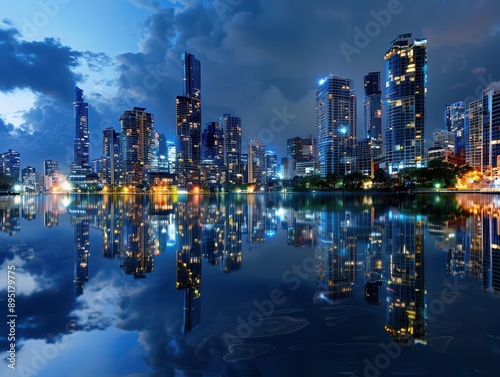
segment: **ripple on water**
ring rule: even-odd
[[[260,355],[273,351],[276,347],[266,344],[236,344],[228,346],[228,350],[230,352],[223,356],[223,360],[227,362],[236,362],[244,360],[251,360],[255,358]]]
[[[299,331],[310,324],[308,320],[301,318],[283,316],[281,317],[275,317],[265,318],[257,321],[253,321],[249,323],[253,328],[253,333],[248,337],[253,338],[258,338],[281,335],[290,334]]]
[[[450,345],[454,338],[453,336],[436,336],[438,337],[433,337],[428,339],[427,342],[428,346],[436,352],[441,354],[445,354],[447,352],[449,345]]]

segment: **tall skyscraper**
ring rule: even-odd
[[[196,59],[194,55],[184,52],[181,56],[183,68],[183,82],[184,80],[183,95],[184,97],[195,98],[201,98],[201,66],[200,61]]]
[[[396,173],[406,167],[423,167],[425,154],[424,142],[425,138],[425,127],[426,112],[425,108],[427,87],[427,39],[412,39],[412,34],[401,34],[392,43],[385,55],[386,69],[386,110],[385,147],[385,158],[389,174]]]
[[[484,91],[483,102],[484,120],[483,118],[484,130],[484,160],[483,162],[484,168],[491,171],[500,167],[500,86],[495,87],[491,86]]]
[[[90,168],[89,157],[89,140],[88,117],[88,103],[84,102],[83,95],[83,90],[77,87],[75,89],[75,98],[73,103],[74,107],[75,132],[74,149],[74,164],[79,167],[86,168]]]
[[[176,97],[176,113],[177,157],[177,166],[178,184],[182,187],[187,187],[191,184],[195,184],[200,183],[201,142],[201,67],[200,62],[192,55],[185,52],[182,54],[183,72],[183,91],[184,95]]]
[[[241,118],[230,114],[223,114],[220,123],[223,129],[224,133],[225,157],[225,163],[227,171],[226,178],[227,182],[237,184],[243,183],[243,164],[241,160],[242,148],[242,135]]]
[[[479,99],[474,101],[469,102],[466,112],[465,125],[465,132],[464,132],[466,141],[465,154],[466,164],[474,168],[479,168],[482,172],[483,168],[484,142],[483,125],[483,99]]]
[[[445,110],[445,128],[446,130],[455,134],[455,153],[460,154],[464,154],[465,152],[464,138],[465,116],[465,111],[466,109],[464,101],[460,101],[452,104],[446,105]]]
[[[202,159],[205,161],[210,161],[222,168],[224,165],[224,134],[222,129],[217,122],[211,122],[206,124],[202,137]]]
[[[279,179],[278,172],[278,159],[275,151],[273,150],[267,150],[266,153],[265,157],[266,179],[267,182]]]
[[[103,154],[105,162],[103,167],[105,176],[106,183],[110,185],[114,185],[118,183],[120,178],[121,169],[120,168],[120,133],[116,132],[113,127],[103,130]]]
[[[326,78],[322,79],[316,92],[316,122],[318,146],[318,152],[320,171],[321,176],[325,177],[331,174],[345,175],[351,171],[352,167],[352,152],[356,138],[356,98],[354,91],[352,80],[330,74]]]
[[[364,104],[364,112],[365,132],[366,138],[374,142],[382,143],[382,106],[380,84],[380,72],[371,72],[364,76],[364,87],[365,91]]]
[[[19,180],[20,168],[20,153],[9,149],[7,152],[0,154],[0,168],[2,173],[6,175],[14,177]]]
[[[284,173],[284,177],[289,177],[285,179],[293,179],[293,177],[298,176],[314,175],[316,168],[316,140],[311,136],[307,138],[294,137],[287,140],[287,159],[286,170]]]
[[[127,110],[121,115],[119,119],[121,127],[120,137],[121,159],[121,167],[123,171],[123,183],[138,186],[136,185],[147,184],[149,179],[152,137],[154,126],[154,119],[153,114],[145,112],[145,108],[135,107],[131,110]]]
[[[266,169],[266,146],[260,140],[256,139],[250,139],[249,145],[248,162],[248,183],[267,184]]]

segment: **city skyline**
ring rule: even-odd
[[[464,1],[458,6],[445,2],[376,2],[364,7],[318,1],[313,4],[259,4],[249,1],[215,4],[210,3],[162,4],[140,0],[102,6],[102,17],[113,14],[106,32],[97,24],[84,36],[71,32],[70,23],[87,19],[92,5],[53,0],[52,8],[35,3],[23,7],[11,6],[5,11],[0,35],[3,42],[0,53],[7,63],[0,71],[0,131],[2,152],[11,149],[21,153],[21,167],[32,166],[42,172],[44,160],[57,160],[61,171],[67,170],[73,160],[70,146],[74,138],[74,130],[71,104],[75,85],[85,90],[85,102],[89,103],[90,158],[99,158],[102,150],[102,130],[111,127],[118,129],[118,114],[135,106],[147,108],[155,117],[155,127],[169,139],[175,138],[175,96],[182,93],[182,64],[178,56],[187,50],[203,63],[203,125],[220,120],[221,114],[237,114],[242,120],[243,144],[262,133],[269,140],[261,140],[267,147],[275,149],[279,157],[285,156],[286,144],[282,140],[294,137],[306,137],[315,131],[314,98],[318,80],[331,73],[352,79],[357,100],[357,135],[363,135],[363,76],[370,72],[384,72],[383,55],[392,40],[402,33],[412,32],[416,38],[428,38],[429,88],[427,102],[426,148],[432,145],[432,133],[444,128],[443,112],[446,105],[460,101],[477,99],[479,92],[500,76],[493,48],[500,38],[497,21],[500,8],[491,1]],[[285,126],[266,134],[274,117],[286,120]],[[332,38],[315,42],[326,30]]]

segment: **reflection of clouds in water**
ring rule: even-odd
[[[30,262],[22,259],[19,255],[14,255],[13,259],[5,260],[4,262],[0,267],[0,276],[5,277],[4,279],[0,279],[0,291],[7,291],[8,281],[7,277],[8,275],[8,265],[15,265],[15,275],[10,274],[10,276],[14,276],[16,284],[15,287],[17,296],[24,295],[28,296],[34,293],[43,291],[50,288],[52,284],[52,281],[42,275],[38,275],[30,272],[27,267]]]
[[[230,345],[228,349],[230,351],[222,358],[227,362],[235,362],[245,360],[251,360],[262,354],[267,353],[272,351],[276,348],[267,344],[233,344],[235,345]]]

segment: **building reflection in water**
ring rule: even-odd
[[[356,239],[355,228],[353,225],[350,211],[342,210],[329,212],[325,211],[321,211],[319,215],[318,236],[317,246],[315,250],[316,266],[317,290],[315,301],[321,300],[331,303],[335,301],[348,299],[352,298],[353,285],[356,279]]]
[[[385,234],[385,245],[389,254],[389,272],[387,290],[387,322],[385,328],[395,341],[402,345],[411,345],[416,342],[426,343],[426,296],[425,273],[423,242],[424,234],[424,222],[422,216],[404,213],[392,208],[387,215]]]
[[[201,241],[202,237],[201,226],[203,220],[201,215],[204,211],[200,206],[201,196],[196,195],[187,197],[186,201],[178,202],[177,207],[178,230],[177,233],[177,262],[176,289],[185,291],[183,314],[182,332],[187,333],[196,327],[200,323],[201,309],[201,266],[202,252]]]
[[[123,212],[123,223],[121,231],[121,247],[120,254],[121,260],[120,267],[126,274],[130,274],[135,278],[145,278],[147,273],[153,272],[153,248],[149,213],[150,209],[149,204],[149,197],[141,195],[132,195],[125,198]]]
[[[351,299],[357,290],[368,304],[377,305],[386,301],[386,330],[397,342],[407,345],[426,342],[426,292],[423,236],[425,223],[436,247],[447,253],[446,265],[441,268],[455,278],[479,282],[485,292],[500,292],[500,198],[477,195],[459,195],[451,200],[457,209],[448,216],[444,216],[439,209],[432,217],[421,213],[422,209],[411,202],[388,206],[388,198],[364,197],[344,199],[337,197],[322,198],[257,194],[253,195],[182,196],[144,195],[91,195],[0,198],[0,230],[12,237],[21,231],[21,221],[43,221],[45,228],[58,226],[61,215],[69,214],[74,234],[74,286],[76,296],[81,295],[89,278],[90,232],[94,230],[102,232],[103,258],[116,258],[124,273],[135,278],[143,278],[153,271],[155,256],[175,254],[176,288],[184,293],[182,332],[187,333],[201,322],[201,277],[202,263],[225,274],[235,273],[242,269],[244,247],[249,252],[280,233],[288,246],[313,248],[316,261],[316,293],[313,302],[331,304],[338,301]],[[32,259],[36,254],[32,249],[29,255],[9,246],[5,249]],[[450,201],[437,198],[434,205],[441,205]]]
[[[88,282],[88,261],[90,250],[90,224],[92,220],[93,211],[88,197],[80,196],[82,197],[75,197],[68,207],[68,211],[70,215],[70,220],[74,230],[75,265],[74,280],[73,279],[76,297],[83,294],[84,286],[85,282]]]

